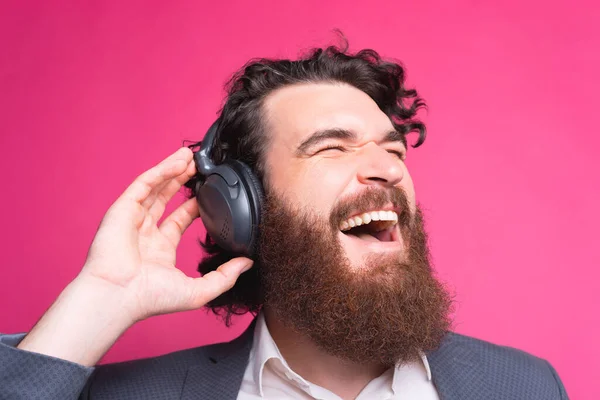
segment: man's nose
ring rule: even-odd
[[[403,161],[399,159],[397,155],[391,153],[374,143],[370,143],[359,153],[359,168],[357,174],[358,179],[360,183],[368,185],[379,185],[389,187],[398,185],[402,180],[405,174]]]

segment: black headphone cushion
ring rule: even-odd
[[[258,238],[258,227],[260,222],[264,196],[262,185],[260,181],[249,167],[245,163],[231,159],[226,162],[231,166],[241,179],[242,185],[246,188],[255,223],[253,229],[252,237],[254,238],[254,243]]]

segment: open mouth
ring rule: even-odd
[[[352,236],[366,241],[375,242],[397,242],[399,239],[399,233],[397,228],[398,218],[398,214],[394,211],[370,211],[349,218],[341,223],[339,228],[342,233],[348,236]]]

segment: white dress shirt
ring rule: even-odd
[[[291,369],[283,357],[268,330],[263,314],[259,313],[256,323],[252,348],[237,400],[275,399],[279,400],[292,399],[303,399],[342,400],[339,396],[324,388],[305,380]],[[420,361],[404,365],[397,365],[371,381],[357,396],[356,400],[378,399],[387,400],[440,400],[432,382],[430,368],[426,357],[423,353]]]

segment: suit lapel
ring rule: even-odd
[[[230,342],[218,344],[208,347],[206,352],[202,353],[199,363],[189,368],[184,384],[181,397],[182,400],[216,399],[233,400],[237,399],[243,377],[248,362],[249,354],[252,346],[255,323],[255,319],[240,337]]]
[[[438,349],[427,354],[427,358],[432,372],[433,381],[441,400],[454,400],[474,398],[472,393],[486,393],[487,395],[478,398],[494,398],[493,393],[488,393],[488,388],[478,379],[477,368],[478,363],[476,353],[463,344],[460,336],[449,332]]]

